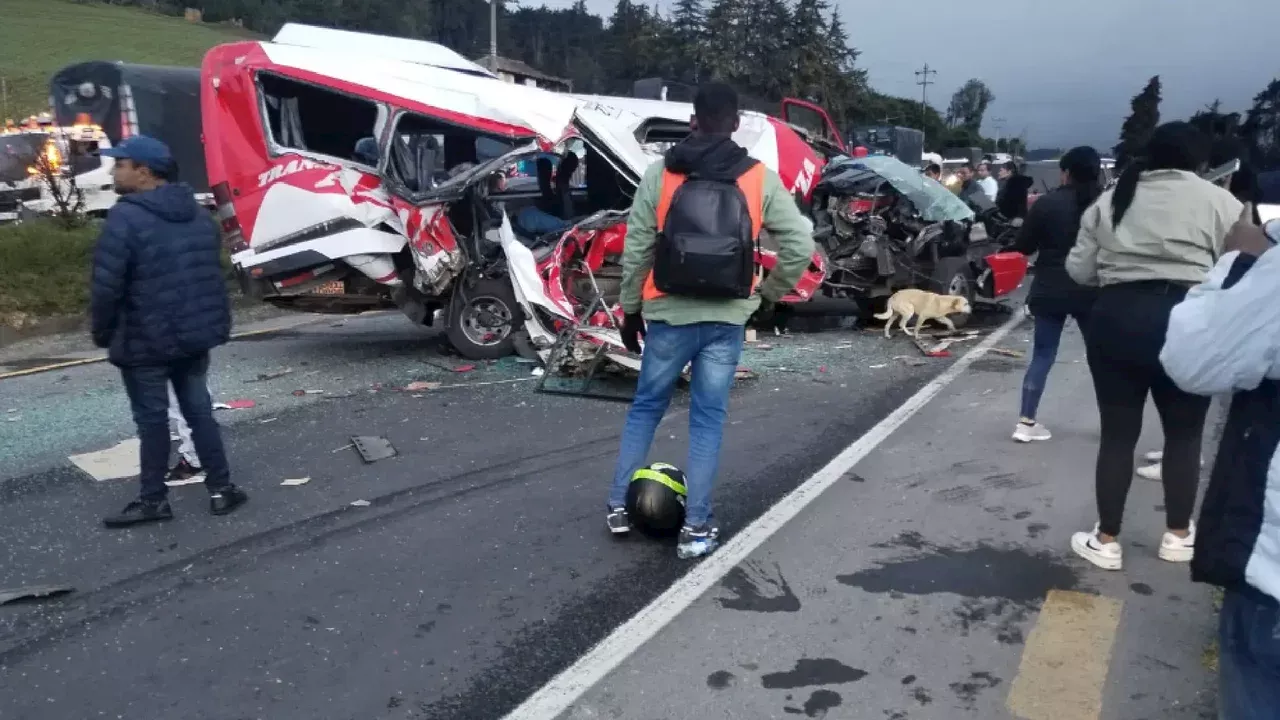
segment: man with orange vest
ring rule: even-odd
[[[645,338],[637,391],[627,417],[608,505],[607,526],[617,536],[630,531],[625,495],[631,478],[645,463],[657,427],[665,413],[677,381],[686,365],[691,365],[690,446],[685,468],[687,495],[685,523],[677,545],[680,558],[702,557],[716,548],[719,533],[711,512],[711,493],[715,479],[730,390],[744,342],[745,325],[753,315],[769,316],[776,302],[793,288],[809,265],[813,249],[812,228],[775,172],[751,157],[731,137],[739,125],[738,96],[733,89],[722,83],[707,83],[697,89],[691,135],[648,169],[634,197],[622,259],[621,306],[625,314],[621,338],[629,351],[641,353],[640,338]],[[762,283],[755,258],[762,228],[778,246],[776,266]]]

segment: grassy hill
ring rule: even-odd
[[[6,80],[8,97],[7,108],[0,108],[0,123],[6,117],[18,118],[47,109],[48,81],[52,74],[66,65],[89,60],[117,60],[146,64],[198,66],[205,50],[217,44],[253,37],[252,33],[229,26],[194,24],[183,19],[149,13],[136,8],[54,0],[0,0],[0,76]]]

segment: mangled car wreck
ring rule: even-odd
[[[272,42],[243,42],[215,47],[202,65],[202,109],[207,167],[226,241],[247,292],[278,306],[313,312],[349,313],[394,306],[420,324],[443,324],[451,344],[468,359],[489,359],[518,351],[546,358],[558,339],[583,343],[625,366],[638,367],[637,359],[623,349],[617,333],[620,257],[630,199],[646,167],[688,132],[691,105],[664,101],[560,94],[504,82],[441,46],[413,41],[380,44],[377,53],[350,55],[351,34],[290,25]],[[748,111],[734,139],[779,176],[801,204],[808,207],[826,159],[784,120]],[[826,253],[816,252],[809,270],[785,302],[804,303],[819,294],[833,294]],[[767,237],[761,237],[757,260],[766,274],[776,259]]]

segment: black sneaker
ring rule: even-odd
[[[631,528],[627,511],[623,508],[611,508],[608,513],[606,519],[607,525],[610,532],[615,535],[623,535],[629,533]]]
[[[680,559],[690,559],[705,556],[715,550],[718,545],[718,538],[719,532],[718,528],[710,524],[705,524],[698,526],[685,526],[681,529],[678,541],[677,554]]]
[[[180,458],[177,464],[167,472],[165,481],[167,485],[173,486],[189,484],[198,481],[202,481],[205,476],[205,471],[201,468],[193,465],[184,458]]]
[[[174,516],[168,501],[148,502],[136,500],[129,503],[120,513],[106,517],[103,521],[105,526],[109,528],[123,528],[143,524],[171,520]]]
[[[213,515],[224,515],[232,512],[248,501],[248,495],[235,486],[229,486],[210,495],[210,510]]]

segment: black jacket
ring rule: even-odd
[[[1029,256],[1038,252],[1033,279],[1027,302],[1033,314],[1059,315],[1086,314],[1092,306],[1096,293],[1092,288],[1080,286],[1071,279],[1065,268],[1065,261],[1075,243],[1079,229],[1080,219],[1075,192],[1071,186],[1062,186],[1040,197],[1029,209],[1013,249]]]
[[[91,291],[91,330],[94,343],[109,350],[109,361],[119,366],[163,364],[205,352],[229,340],[231,321],[228,293],[220,261],[218,228],[210,215],[195,202],[190,186],[173,182],[147,192],[125,195],[111,210],[95,247]]]
[[[1218,288],[1214,279],[1219,267],[1173,311],[1161,359],[1167,373],[1182,389],[1204,395],[1235,391],[1202,506],[1191,570],[1193,580],[1231,589],[1273,606],[1280,600],[1280,521],[1269,504],[1280,491],[1280,473],[1276,472],[1276,451],[1280,443],[1280,386],[1275,372],[1276,328],[1280,315],[1269,307],[1280,279],[1278,250],[1271,250],[1259,259],[1248,256],[1224,257],[1220,265],[1231,264]]]
[[[1027,203],[1029,192],[1033,185],[1033,180],[1028,176],[1021,174],[1014,174],[1007,178],[1003,184],[997,197],[996,202],[1000,212],[1007,218],[1018,218],[1026,216],[1028,209]]]

